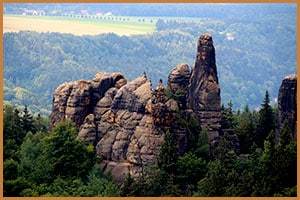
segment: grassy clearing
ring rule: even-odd
[[[115,17],[113,16],[100,19],[74,18],[61,17],[41,16],[33,16],[11,15],[3,15],[3,33],[8,32],[18,32],[24,30],[28,30],[40,32],[51,32],[68,33],[76,35],[95,35],[105,33],[114,33],[120,35],[126,35],[141,34],[152,33],[155,29],[155,24],[157,19],[144,18],[132,17]]]

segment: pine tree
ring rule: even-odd
[[[162,196],[178,196],[179,194],[179,189],[178,191],[179,186],[176,183],[177,168],[179,155],[178,150],[176,146],[176,140],[173,134],[171,134],[168,130],[165,134],[164,138],[164,142],[161,147],[159,155],[157,160],[158,164],[159,171],[157,180],[158,182],[162,187],[160,192]]]
[[[258,123],[256,139],[255,139],[257,146],[263,148],[264,142],[270,132],[275,129],[275,124],[273,110],[271,106],[270,105],[269,94],[267,90],[265,96],[263,103],[261,104],[261,108],[259,112],[259,119]]]
[[[233,112],[232,105],[233,107],[232,101],[229,101],[228,104],[228,108],[225,108],[224,105],[222,105],[221,110],[221,128],[224,129],[232,129],[234,125],[234,121]]]
[[[176,172],[176,168],[178,157],[179,157],[177,148],[176,147],[176,141],[174,135],[169,132],[169,129],[165,134],[164,138],[164,142],[161,147],[158,159],[158,165],[159,169],[164,171],[169,174],[173,174]]]
[[[280,135],[278,144],[276,147],[276,160],[274,160],[277,172],[276,171],[277,181],[277,187],[280,192],[286,189],[287,188],[291,188],[297,185],[297,145],[295,140],[292,140],[292,132],[289,127],[287,121],[286,121],[281,129],[279,135]]]
[[[18,153],[19,148],[22,143],[26,133],[25,132],[22,127],[22,123],[19,110],[14,106],[8,105],[6,105],[4,109],[3,124],[4,154],[4,159],[9,159],[11,158],[15,160],[18,160],[17,151]]]
[[[240,147],[240,153],[242,154],[246,154],[250,152],[250,149],[254,142],[255,136],[255,131],[253,115],[249,110],[248,106],[245,106],[244,110],[243,111],[237,119],[237,124],[235,128],[234,127],[234,131],[237,135],[239,139]]]
[[[31,113],[29,111],[27,107],[28,106],[25,106],[24,111],[24,113],[21,119],[22,119],[22,125],[23,129],[26,133],[30,131],[34,133],[35,132],[33,123],[34,123],[33,117]]]

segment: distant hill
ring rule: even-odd
[[[156,30],[153,34],[126,36],[119,36],[113,33],[94,36],[75,36],[71,34],[49,33],[40,33],[29,31],[24,31],[17,33],[5,33],[3,38],[4,94],[4,100],[15,104],[30,105],[33,112],[39,112],[43,109],[43,114],[48,114],[45,109],[50,111],[53,91],[62,82],[80,79],[91,79],[97,72],[102,71],[110,73],[118,71],[124,74],[130,80],[141,75],[145,71],[155,87],[161,77],[165,85],[169,71],[180,63],[187,63],[191,68],[194,64],[196,47],[195,43],[201,33],[210,33],[213,37],[216,50],[216,57],[219,80],[221,88],[221,100],[225,104],[232,99],[234,109],[243,108],[247,103],[252,109],[260,107],[265,91],[269,91],[272,103],[276,103],[279,88],[282,78],[289,74],[296,73],[296,6],[292,4],[276,4],[268,5],[255,4],[247,5],[233,4],[224,5],[218,4],[212,5],[196,5],[199,14],[191,12],[190,16],[200,18],[176,18],[160,17],[156,24]],[[4,12],[11,12],[14,8],[23,6],[41,8],[39,4],[4,4]],[[114,5],[122,10],[128,7],[127,14],[141,5],[136,5],[131,8],[131,4],[125,5]],[[47,4],[49,10],[56,6],[66,11],[65,4]],[[167,12],[168,6],[164,4],[161,10]],[[185,14],[179,14],[179,5],[171,5],[178,8],[178,17]],[[151,6],[147,4],[146,9],[153,10]],[[249,10],[255,10],[254,14],[250,14]],[[192,10],[192,6],[183,5]]]

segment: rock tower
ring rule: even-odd
[[[211,142],[217,139],[219,135],[221,115],[220,111],[221,107],[220,87],[218,81],[217,70],[215,56],[215,51],[211,34],[202,34],[199,39],[197,49],[197,53],[195,65],[192,70],[188,88],[187,99],[187,107],[195,112],[197,118],[200,124],[201,128],[206,128],[208,131],[208,135]]]
[[[297,132],[297,81],[297,75],[295,74],[291,74],[293,75],[286,76],[283,80],[281,85],[279,89],[278,98],[278,107],[279,113],[278,111],[279,116],[278,117],[279,123],[279,127],[280,129],[283,125],[286,120],[287,121],[290,129],[291,129],[292,133],[292,138],[296,140]]]

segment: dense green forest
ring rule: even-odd
[[[223,103],[233,101],[234,110],[241,109],[247,104],[250,109],[258,109],[265,91],[269,90],[271,103],[275,104],[281,80],[288,74],[296,73],[296,7],[292,4],[274,4],[266,5],[256,4],[246,5],[232,4],[224,6],[218,5],[206,5],[196,4],[187,16],[197,17],[196,12],[192,12],[195,8],[199,9],[198,18],[172,17],[166,5],[161,8],[168,17],[160,17],[156,24],[156,30],[153,34],[125,36],[119,36],[113,33],[94,36],[75,36],[70,34],[26,32],[12,33],[5,33],[3,39],[4,93],[4,100],[16,105],[27,105],[32,112],[48,116],[51,110],[52,96],[54,89],[63,82],[81,79],[91,79],[97,72],[102,71],[110,73],[118,71],[124,74],[129,81],[139,76],[145,71],[155,87],[159,79],[163,79],[165,84],[170,70],[181,63],[187,63],[191,68],[194,64],[196,48],[199,35],[207,32],[212,34],[216,51],[216,56],[219,80],[221,88],[221,98]],[[5,4],[5,12],[16,11],[12,8],[20,4]],[[56,8],[65,8],[63,4],[50,4],[48,10]],[[35,4],[22,4],[24,8],[40,8]],[[132,14],[134,9],[130,3],[127,7],[127,14]],[[188,12],[181,10],[173,4],[181,15]],[[83,8],[85,4],[80,4],[74,10]],[[119,9],[121,14],[126,14],[125,10]],[[190,4],[182,6],[188,10]],[[149,16],[151,9],[155,4],[148,9]],[[138,3],[134,8],[139,7]]]
[[[21,111],[14,106],[6,105],[4,109],[4,160],[3,164],[4,168],[4,196],[116,196],[120,195],[120,191],[109,174],[103,174],[102,170],[98,164],[94,147],[86,142],[76,139],[78,132],[72,122],[63,122],[51,131],[48,130],[49,126],[49,118],[40,116],[35,117],[30,113],[26,107]]]
[[[68,121],[62,122],[49,132],[49,118],[41,116],[33,116],[26,107],[21,110],[14,106],[8,105],[4,106],[4,160],[3,164],[4,170],[4,196],[297,196],[297,150],[296,141],[291,139],[291,132],[286,124],[275,135],[277,108],[270,105],[269,95],[267,91],[258,111],[250,111],[248,105],[240,112],[233,112],[231,101],[226,107],[222,105],[222,119],[221,124],[223,130],[234,130],[240,141],[240,149],[233,148],[229,134],[225,131],[224,136],[220,138],[214,157],[209,156],[210,152],[207,130],[200,130],[197,123],[193,123],[193,134],[198,134],[197,140],[186,154],[179,155],[175,138],[171,132],[166,131],[159,155],[155,164],[143,166],[143,173],[138,178],[133,178],[128,174],[122,186],[117,186],[111,177],[110,172],[104,174],[99,166],[100,160],[96,158],[94,146],[77,138],[78,132],[73,123]]]

